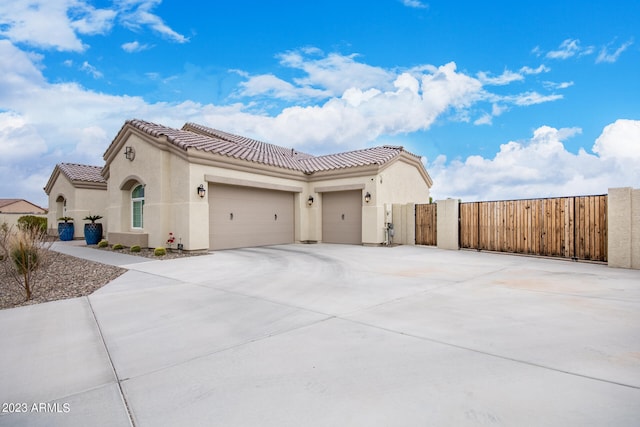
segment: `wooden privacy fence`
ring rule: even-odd
[[[607,195],[573,197],[465,203],[460,203],[460,248],[466,248],[559,257],[587,260],[607,261]]]
[[[433,246],[437,245],[437,204],[434,203],[430,204],[418,204],[415,206],[416,224],[416,231],[415,236],[416,244],[423,245],[429,245]]]

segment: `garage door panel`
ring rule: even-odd
[[[343,191],[322,193],[322,239],[324,243],[362,244],[362,213],[361,190]]]
[[[215,249],[223,249],[280,244],[293,243],[294,239],[294,222],[293,193],[245,187],[212,184],[209,189],[210,215],[210,248]]]

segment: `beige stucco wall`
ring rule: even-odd
[[[437,200],[437,247],[442,249],[459,250],[459,201],[455,199]]]
[[[634,189],[630,187],[620,188],[609,189],[608,196],[608,266],[613,267],[640,269],[640,189]]]
[[[392,214],[394,229],[394,235],[392,239],[392,243],[406,245],[415,245],[415,204],[411,203],[406,204],[392,204]]]
[[[82,219],[89,215],[100,215],[104,217],[97,222],[101,222],[106,230],[107,218],[107,211],[106,207],[107,203],[105,190],[95,189],[75,188],[73,184],[64,174],[60,173],[52,187],[49,196],[49,201],[48,226],[50,234],[57,235],[57,230],[58,218],[65,216],[72,217],[74,225],[74,238],[80,239],[84,237],[84,224],[88,222]],[[62,202],[56,202],[60,198],[66,200],[66,207],[63,206]]]

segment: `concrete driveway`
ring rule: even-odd
[[[640,419],[640,271],[612,269],[602,265],[484,253],[404,246],[390,248],[331,245],[290,245],[216,252],[207,256],[127,264],[128,272],[89,297],[0,311],[0,402],[4,405],[0,425],[210,426],[466,426],[488,425],[523,426],[637,426]],[[16,404],[27,407],[26,413],[16,413]]]

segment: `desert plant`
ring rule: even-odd
[[[19,273],[23,275],[31,270],[35,270],[38,266],[39,258],[37,248],[32,247],[20,239],[15,246],[11,247],[11,253],[10,255]]]
[[[66,216],[58,218],[58,221],[61,221],[65,223],[68,223],[73,221],[73,218],[71,217]]]
[[[104,248],[108,247],[108,241],[103,239],[99,242],[98,243],[98,247],[100,248]]]
[[[158,247],[154,249],[154,255],[157,256],[163,256],[167,254],[167,252],[166,248],[162,247]]]
[[[112,248],[114,250],[120,250],[124,249],[124,246],[121,244],[114,244]]]
[[[28,229],[36,228],[43,232],[47,231],[47,217],[40,217],[33,215],[25,215],[18,218],[17,223],[19,228],[23,229],[27,228]]]
[[[131,246],[130,251],[131,252],[132,252],[136,253],[141,252],[141,247],[138,245],[133,245],[135,246]]]
[[[95,223],[95,221],[96,221],[103,218],[102,216],[98,215],[89,215],[82,219],[86,221],[91,221],[91,223]]]
[[[10,227],[0,227],[0,263],[7,274],[17,286],[14,290],[25,297],[25,301],[31,299],[39,278],[39,273],[52,255],[52,251],[48,250],[53,242],[47,239],[46,232],[37,227],[31,228],[27,227],[14,229]]]

